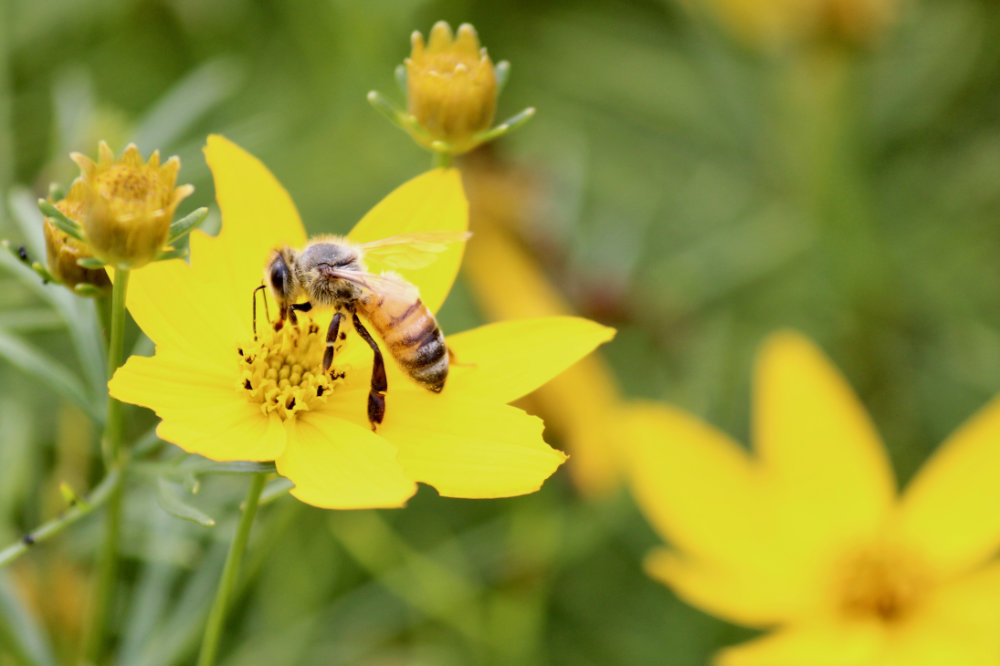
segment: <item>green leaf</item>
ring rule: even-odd
[[[294,487],[294,483],[286,478],[280,476],[269,481],[262,492],[259,502],[261,506],[268,504],[284,496]]]
[[[174,221],[170,226],[167,244],[172,244],[181,237],[198,227],[207,217],[208,211],[208,207],[202,207],[195,210],[179,220]]]
[[[85,236],[81,227],[77,223],[66,216],[51,202],[45,199],[38,199],[38,208],[46,217],[50,218],[55,226],[72,237],[85,242]]]
[[[186,474],[244,474],[266,472],[274,472],[276,467],[270,462],[265,463],[244,461],[224,462],[218,462],[196,455],[189,455],[176,466],[177,471]]]
[[[0,329],[0,358],[6,359],[10,364],[47,385],[69,401],[81,408],[95,423],[103,423],[103,415],[88,398],[83,386],[73,374],[63,366],[30,346],[20,339]]]
[[[211,527],[215,525],[214,519],[198,509],[186,503],[180,496],[180,489],[178,485],[160,477],[158,484],[157,500],[160,506],[170,514],[178,518],[199,524],[204,527]]]

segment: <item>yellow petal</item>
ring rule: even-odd
[[[296,484],[291,494],[300,500],[318,507],[335,509],[386,508],[403,506],[416,489],[416,484],[405,477],[397,460],[395,448],[383,438],[362,427],[321,411],[302,413],[296,420],[290,421],[288,444],[283,455],[276,462],[278,472]]]
[[[773,586],[771,579],[765,579],[747,567],[735,570],[695,562],[665,548],[660,548],[651,552],[644,561],[644,567],[649,575],[670,587],[680,598],[703,611],[732,622],[747,626],[764,628],[795,618],[800,605],[798,599],[790,598],[788,592],[792,592],[792,597],[797,596],[790,585]]]
[[[454,169],[437,169],[417,177],[400,186],[374,207],[354,228],[347,237],[354,242],[364,243],[400,234],[425,231],[465,231],[468,227],[468,208],[458,171]],[[418,269],[393,269],[419,288],[422,300],[435,313],[444,301],[455,279],[463,256],[464,244],[456,243],[441,254],[432,264]],[[373,260],[368,262],[368,271],[377,273],[390,268]]]
[[[454,364],[450,370],[447,390],[470,397],[507,403],[521,397],[541,386],[589,353],[600,344],[611,339],[616,331],[588,320],[574,317],[544,317],[503,322],[484,326],[448,337],[447,344],[454,353]]]
[[[718,561],[725,560],[748,561],[742,550],[759,543],[766,506],[763,502],[762,489],[752,463],[742,448],[722,433],[681,411],[665,405],[640,403],[621,410],[621,422],[629,481],[637,501],[645,516],[664,539],[690,554]]]
[[[995,400],[974,416],[945,441],[905,490],[901,512],[900,528],[908,541],[918,548],[929,565],[946,574],[970,567],[995,554],[1000,544],[1000,461],[1000,400]]]
[[[713,662],[714,666],[884,666],[885,662],[877,661],[884,650],[885,634],[873,625],[842,625],[838,624],[813,627],[799,627],[768,635],[753,641],[721,651]]]
[[[210,135],[204,150],[215,184],[216,197],[222,214],[222,228],[217,238],[213,239],[201,233],[192,234],[192,264],[198,267],[206,263],[205,278],[221,298],[226,298],[245,321],[251,301],[251,290],[260,284],[265,264],[273,248],[284,245],[299,247],[305,243],[306,235],[295,206],[287,192],[259,160],[232,142],[218,135]]]
[[[565,459],[564,454],[549,447],[542,439],[543,422],[513,407],[427,393],[408,392],[397,394],[387,409],[385,421],[378,432],[400,449],[399,459],[408,477],[434,486],[442,496],[473,498],[484,498],[514,496],[536,491]]]
[[[617,440],[611,415],[620,397],[613,372],[596,354],[587,357],[539,389],[532,396],[546,422],[568,447],[572,455],[568,465],[570,473],[584,493],[602,494],[619,487],[621,468],[616,451]],[[572,310],[550,283],[538,264],[507,234],[481,224],[469,242],[463,270],[478,301],[490,318],[500,320],[571,314]]]
[[[895,495],[892,472],[875,429],[845,380],[815,346],[799,334],[784,332],[773,335],[763,346],[759,354],[754,384],[754,441],[765,467],[775,483],[784,493],[785,518],[798,533],[799,546],[827,552],[832,545],[870,534],[880,527]]]
[[[237,346],[248,337],[250,316],[249,312],[252,284],[240,301],[246,311],[241,320],[236,314],[231,298],[215,291],[211,282],[206,282],[197,269],[178,259],[151,263],[131,273],[127,293],[127,306],[130,313],[144,333],[155,343],[158,349],[164,349],[204,359],[208,362],[231,358]],[[192,260],[201,263],[195,255]]]
[[[205,366],[186,356],[158,354],[152,358],[132,356],[115,374],[109,384],[109,394],[119,400],[153,409],[163,421],[157,431],[161,439],[176,444],[190,453],[196,453],[215,460],[273,460],[283,451],[285,443],[284,431],[277,417],[269,419],[261,413],[259,407],[248,402],[235,386],[235,371],[230,373],[218,367]]]

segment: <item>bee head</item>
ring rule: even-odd
[[[266,267],[264,279],[281,310],[283,319],[289,307],[296,297],[299,291],[299,287],[292,268],[295,264],[296,254],[292,248],[283,247],[274,251],[271,258]]]

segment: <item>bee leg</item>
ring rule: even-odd
[[[262,284],[253,290],[252,305],[252,324],[254,340],[257,340],[257,293],[265,289],[265,285]],[[265,312],[267,320],[270,321],[270,319],[266,296],[265,294],[264,302]]]
[[[352,313],[352,322],[355,329],[358,333],[372,349],[374,356],[370,390],[368,400],[368,417],[374,432],[377,425],[381,423],[384,417],[385,409],[385,392],[387,388],[387,380],[383,357],[377,344],[362,324],[356,313]]]
[[[325,373],[329,371],[332,364],[334,353],[334,346],[337,339],[343,314],[339,311],[334,314],[328,329],[326,340],[326,347],[323,360],[323,372]]]

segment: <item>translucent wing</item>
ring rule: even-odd
[[[424,231],[397,235],[358,245],[366,260],[371,259],[386,267],[404,269],[420,269],[433,262],[437,255],[448,249],[452,244],[466,241],[472,235],[468,231]]]
[[[412,284],[397,274],[391,273],[376,274],[364,272],[327,268],[324,273],[327,277],[343,279],[359,286],[363,289],[379,297],[383,297],[390,300],[405,301],[416,301],[419,297],[419,290]]]

